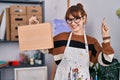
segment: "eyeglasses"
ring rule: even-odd
[[[75,18],[70,18],[65,21],[69,24],[72,24],[73,20],[76,24],[79,23],[82,17],[77,17]]]

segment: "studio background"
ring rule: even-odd
[[[116,11],[119,7],[120,9],[120,1],[118,0],[71,0],[70,5],[77,4],[79,2],[81,2],[83,4],[88,16],[88,18],[86,26],[86,33],[98,39],[100,43],[102,43],[101,30],[101,22],[104,17],[106,18],[106,21],[110,29],[111,40],[111,44],[114,49],[115,53],[115,57],[120,61],[120,47],[119,43],[120,39],[120,19],[117,15],[116,17]],[[67,0],[43,0],[45,1],[44,10],[45,15],[44,13],[45,22],[50,22],[52,23],[54,19],[64,19],[64,16],[67,9]],[[12,59],[17,58],[15,57],[19,55],[19,50],[18,43],[9,43],[9,46],[7,42],[7,44],[1,44],[0,47],[0,59],[8,60],[12,58]],[[46,64],[48,67],[48,76],[49,80],[50,80],[51,70],[51,66],[53,59],[52,55],[48,54],[47,53],[45,57],[46,63]],[[11,4],[12,3],[6,4],[8,3],[0,3],[0,14],[5,7],[9,7]],[[10,56],[5,56],[8,55]],[[11,46],[12,44],[12,48]]]

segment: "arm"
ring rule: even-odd
[[[110,64],[111,64],[114,54],[114,51],[110,44],[110,40],[109,29],[107,25],[106,24],[105,19],[103,19],[101,29],[103,41],[102,46],[102,53],[99,54],[98,60],[101,65],[106,66]]]
[[[56,71],[56,64],[54,60],[52,64],[52,69],[51,80],[54,80],[54,78]]]

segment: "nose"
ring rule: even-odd
[[[71,22],[71,26],[72,25],[76,24],[73,19]]]

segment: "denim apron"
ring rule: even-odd
[[[72,35],[72,32],[71,32],[68,39],[67,45],[65,49],[63,57],[60,63],[57,68],[54,80],[90,80],[89,69],[89,61],[88,46],[85,32],[84,34],[85,46],[86,49],[77,48],[71,47],[69,46]]]

